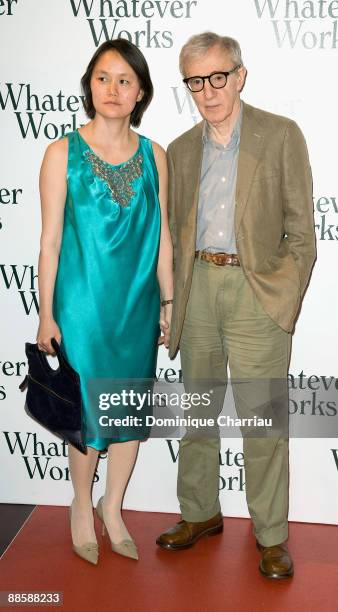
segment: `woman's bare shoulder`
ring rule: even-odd
[[[45,161],[55,162],[59,162],[63,163],[67,160],[68,152],[68,137],[64,137],[61,139],[53,142],[48,145],[45,151],[44,158]]]
[[[155,160],[158,170],[166,170],[167,168],[167,160],[166,153],[163,147],[156,142],[152,140],[152,144]]]

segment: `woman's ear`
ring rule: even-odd
[[[141,101],[144,95],[144,91],[141,89],[137,97],[137,100],[135,101],[139,102]]]

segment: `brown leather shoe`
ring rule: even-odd
[[[219,513],[207,521],[201,522],[190,522],[183,520],[179,521],[176,525],[160,535],[155,542],[164,549],[177,550],[188,548],[192,546],[200,538],[204,536],[209,536],[218,534],[223,531],[223,517],[221,513]]]
[[[262,556],[259,566],[260,573],[266,577],[274,579],[282,579],[292,577],[294,573],[294,569],[292,559],[289,551],[286,542],[276,545],[268,547],[263,546],[257,542],[257,547],[260,551]]]

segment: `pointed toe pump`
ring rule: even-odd
[[[95,542],[87,542],[81,545],[76,545],[72,542],[73,551],[80,557],[85,560],[97,566],[98,560],[98,544]],[[72,515],[72,509],[73,501],[69,509],[70,517],[70,522]]]
[[[118,543],[114,542],[110,538],[111,547],[114,552],[123,556],[138,560],[138,552],[135,543],[132,539],[125,539]],[[102,535],[104,535],[106,530],[108,531],[104,521],[103,512],[103,508],[102,504],[103,500],[103,495],[99,500],[96,507],[96,511],[98,516],[102,522]]]

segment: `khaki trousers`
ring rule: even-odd
[[[192,282],[180,344],[182,371],[185,391],[202,391],[206,380],[213,381],[215,388],[212,405],[203,416],[216,416],[222,411],[227,382],[227,363],[232,379],[247,379],[250,383],[239,386],[239,391],[233,390],[236,409],[239,418],[251,418],[256,409],[250,390],[253,381],[265,380],[260,392],[260,402],[272,403],[267,379],[279,379],[286,383],[291,347],[291,334],[284,331],[263,311],[240,266],[221,266],[195,259]],[[247,502],[257,540],[264,546],[271,546],[288,539],[288,489],[289,485],[288,434],[269,437],[244,437],[243,442]],[[197,522],[206,521],[220,511],[219,492],[219,461],[220,443],[219,434],[198,438],[187,432],[180,442],[177,491],[183,520]],[[287,393],[279,404],[278,409],[288,415]],[[197,381],[203,381],[199,390]]]

